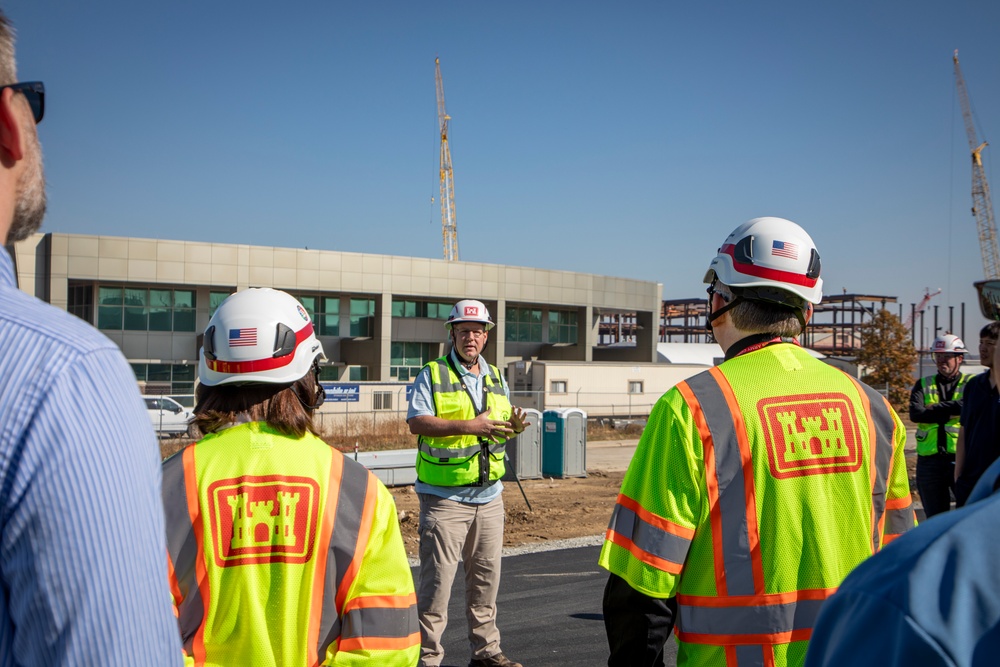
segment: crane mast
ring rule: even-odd
[[[972,159],[972,193],[973,203],[972,212],[976,220],[984,270],[984,277],[989,280],[1000,278],[1000,251],[998,247],[997,234],[988,182],[986,178],[982,160],[982,151],[989,144],[985,141],[980,143],[977,138],[969,99],[959,62],[957,49],[953,58],[957,86]]]
[[[440,200],[442,220],[443,254],[445,260],[454,261],[459,260],[458,251],[457,222],[454,195],[454,178],[450,151],[448,141],[448,126],[450,118],[446,113],[443,83],[439,62],[439,58],[435,58],[435,74],[438,117],[440,133]]]

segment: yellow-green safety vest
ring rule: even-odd
[[[413,583],[391,494],[369,471],[311,434],[298,438],[283,435],[261,422],[229,427],[186,448],[163,463],[163,496],[166,519],[169,581],[187,666],[311,667],[315,665],[361,665],[412,666],[418,659],[420,639]]]
[[[796,345],[779,343],[746,353],[676,385],[655,404],[624,479],[599,559],[600,565],[626,580],[634,589],[654,598],[677,598],[678,614],[674,633],[679,645],[678,666],[803,665],[809,637],[821,606],[853,568],[915,523],[904,456],[905,430],[883,396],[844,373],[811,357]]]
[[[917,452],[920,456],[938,454],[938,430],[941,425],[937,424],[918,423],[916,432]],[[936,375],[923,377],[921,381],[923,393],[924,405],[928,406],[939,403],[941,399],[936,382]],[[957,440],[960,428],[960,418],[956,415],[943,425],[945,433],[947,453],[952,454],[956,452]],[[974,376],[962,373],[957,382],[952,399],[958,401],[962,400],[966,383]]]
[[[459,486],[482,485],[500,479],[505,473],[504,459],[506,439],[496,443],[470,435],[440,436],[439,437],[419,436],[416,469],[418,478],[425,483],[441,486]],[[472,420],[478,414],[465,383],[446,355],[428,363],[436,416],[447,420]],[[488,372],[483,379],[484,391],[483,404],[491,419],[508,421],[513,410],[504,390],[498,369],[490,364]]]

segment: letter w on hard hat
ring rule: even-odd
[[[727,238],[712,261],[703,281],[713,286],[717,280],[730,287],[735,298],[723,307],[709,315],[708,324],[743,300],[766,302],[780,306],[795,312],[804,329],[808,304],[819,304],[822,298],[822,285],[820,256],[810,235],[795,222],[775,217],[763,217],[753,219],[737,227]]]

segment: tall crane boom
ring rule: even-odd
[[[440,200],[442,220],[443,251],[444,259],[456,262],[459,258],[458,252],[457,221],[454,197],[454,178],[450,151],[448,141],[448,124],[451,117],[446,114],[443,82],[439,62],[439,58],[435,58],[435,74],[438,116],[440,133]]]
[[[989,280],[1000,278],[1000,249],[998,249],[997,234],[989,188],[982,161],[982,151],[988,144],[984,142],[980,143],[977,138],[969,99],[959,62],[957,49],[953,57],[956,80],[966,130],[968,137],[972,160],[972,193],[973,203],[972,212],[977,222],[985,278]]]

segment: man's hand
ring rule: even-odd
[[[496,443],[502,439],[506,439],[508,435],[515,432],[511,427],[511,422],[500,420],[494,420],[489,418],[489,413],[485,412],[468,422],[470,430],[469,434],[474,435],[480,438],[487,439],[491,442]]]
[[[516,406],[512,406],[512,413],[509,424],[513,430],[514,434],[519,434],[524,431],[526,427],[531,423],[526,421],[527,413],[522,409]]]

